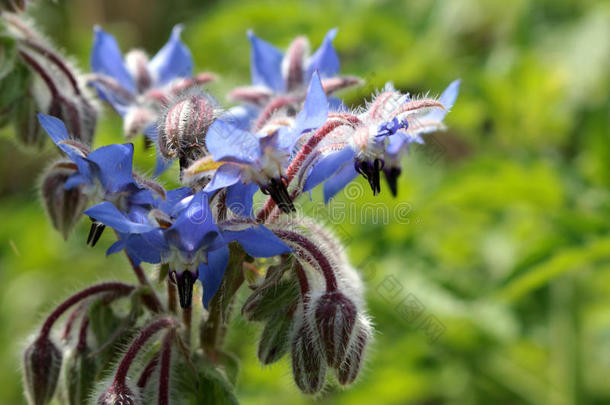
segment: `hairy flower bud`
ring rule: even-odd
[[[293,338],[292,347],[292,362],[293,376],[296,384],[303,393],[310,394],[314,394],[320,391],[324,386],[326,371],[326,364],[322,353],[314,341],[312,332],[306,326],[301,326]]]
[[[265,365],[274,363],[286,354],[290,347],[289,343],[290,333],[293,325],[294,313],[290,312],[279,311],[271,317],[265,326],[261,335],[258,348],[258,357],[261,363]]]
[[[265,284],[260,287],[248,297],[242,308],[242,314],[248,321],[261,321],[267,319],[279,310],[284,310],[288,309],[295,304],[299,296],[298,287],[294,281],[282,281],[277,283]]]
[[[85,348],[77,348],[69,352],[65,359],[64,374],[64,390],[67,403],[71,405],[78,405],[86,403],[89,396],[94,385],[96,374],[96,369],[95,358],[90,356],[89,350]]]
[[[354,335],[347,349],[345,357],[342,363],[337,367],[336,374],[338,382],[343,385],[347,385],[353,383],[358,375],[363,363],[366,346],[371,336],[371,327],[368,321],[363,317],[359,317],[354,328]]]
[[[78,220],[87,202],[87,198],[82,192],[81,187],[77,187],[67,190],[64,187],[67,180],[77,169],[75,164],[69,161],[59,161],[51,166],[44,175],[41,187],[41,192],[43,201],[54,228],[60,232],[66,238]]]
[[[50,402],[54,394],[57,384],[62,362],[62,353],[50,339],[46,336],[42,336],[37,339],[25,349],[23,359],[24,379],[24,383],[26,395],[30,404],[35,405],[44,405]]]
[[[328,365],[332,367],[337,367],[341,363],[345,356],[346,350],[356,321],[357,311],[356,307],[352,301],[340,292],[336,291],[326,293],[317,300],[313,306],[313,312],[315,328],[320,337]]]
[[[37,144],[40,145],[44,139],[41,135],[41,128],[38,122],[37,116],[38,108],[36,101],[31,97],[24,97],[19,104],[17,104],[15,112],[15,132],[17,137],[24,145],[33,146]]]
[[[181,167],[186,167],[192,162],[205,154],[205,136],[208,129],[214,120],[214,109],[209,99],[205,97],[203,94],[191,94],[169,106],[161,120],[159,128],[158,145],[161,153],[166,159],[180,158]]]
[[[125,384],[114,381],[110,387],[103,393],[99,397],[96,403],[98,405],[139,405],[143,403],[136,391],[131,389]]]

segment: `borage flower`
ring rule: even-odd
[[[95,203],[106,200],[122,212],[127,212],[136,206],[149,207],[153,204],[153,195],[151,189],[164,198],[165,191],[160,186],[140,178],[136,182],[133,171],[133,144],[113,144],[101,147],[92,151],[77,141],[71,139],[63,122],[57,118],[42,114],[38,114],[39,122],[53,141],[70,159],[74,164],[73,173],[64,184],[64,190],[71,190],[79,187],[90,202]],[[93,222],[87,243],[95,246],[104,229],[103,225],[96,223],[94,217],[92,217]]]
[[[259,129],[272,114],[280,110],[284,109],[287,115],[295,115],[297,106],[305,99],[305,93],[314,72],[319,72],[324,91],[329,96],[338,91],[361,83],[361,79],[351,76],[339,76],[340,62],[332,43],[337,33],[337,29],[331,29],[326,35],[321,45],[313,54],[309,55],[309,43],[306,37],[297,37],[290,45],[285,54],[269,43],[259,38],[251,30],[247,34],[251,43],[251,67],[252,85],[234,89],[229,95],[230,99],[246,103],[250,107],[241,107],[231,110],[235,116],[240,111],[246,121],[259,116],[255,126],[255,130]],[[338,99],[330,98],[329,100],[333,109],[341,108],[342,104]]]
[[[317,153],[307,166],[303,168],[301,174],[305,179],[303,189],[307,192],[324,181],[324,197],[326,202],[341,190],[359,174],[367,179],[374,195],[380,193],[380,172],[384,172],[393,196],[397,193],[396,184],[400,171],[400,159],[412,143],[424,143],[421,135],[445,128],[442,121],[456,99],[460,82],[456,80],[449,85],[438,100],[432,99],[413,99],[407,94],[401,94],[389,85],[378,95],[363,113],[358,115],[360,124],[353,126],[343,126],[330,133],[318,146]]]
[[[326,121],[328,108],[325,94],[317,71],[312,78],[303,109],[294,120],[283,117],[270,122],[257,133],[244,131],[221,119],[215,121],[211,126],[206,137],[206,145],[211,155],[196,162],[188,169],[185,175],[191,177],[209,174],[213,175],[211,182],[204,188],[210,192],[226,188],[227,192],[227,205],[237,214],[250,216],[252,208],[252,197],[258,188],[265,194],[269,194],[283,212],[290,213],[295,209],[287,190],[287,183],[285,179],[285,170],[291,160],[294,146],[303,134],[322,125]]]
[[[199,278],[204,289],[203,304],[206,308],[219,287],[229,259],[228,243],[236,240],[251,257],[269,257],[288,252],[290,248],[265,227],[251,223],[228,223],[219,227],[214,221],[208,200],[208,193],[200,192],[177,201],[181,193],[189,193],[184,188],[177,191],[168,193],[167,203],[149,211],[147,215],[124,215],[112,204],[104,202],[86,210],[86,214],[94,217],[106,225],[112,227],[122,235],[122,239],[110,248],[108,253],[112,253],[125,249],[141,260],[153,263],[168,264],[171,279],[177,284],[182,308],[191,306],[192,290],[194,282]]]
[[[202,73],[193,77],[193,63],[190,51],[181,41],[180,37],[183,27],[177,24],[173,29],[169,40],[150,61],[142,50],[131,50],[123,57],[115,38],[98,27],[94,28],[94,40],[91,58],[91,65],[93,72],[90,82],[97,90],[101,98],[109,103],[123,118],[125,135],[129,137],[144,133],[153,143],[156,139],[156,122],[169,101],[189,88],[215,80],[215,75],[208,73]],[[159,173],[166,168],[160,159],[155,172]]]

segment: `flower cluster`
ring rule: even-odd
[[[332,369],[337,383],[347,386],[357,378],[373,331],[363,297],[363,286],[357,271],[349,263],[340,241],[313,219],[294,215],[296,198],[321,184],[326,203],[360,174],[368,181],[374,196],[381,192],[382,171],[392,194],[396,197],[401,161],[412,143],[424,143],[424,134],[444,128],[443,119],[456,100],[459,82],[452,82],[439,98],[411,97],[388,84],[363,107],[350,110],[334,93],[363,82],[356,77],[339,75],[339,59],[332,43],[338,31],[330,29],[319,48],[310,55],[307,38],[297,37],[284,53],[250,32],[252,85],[233,90],[228,98],[243,104],[224,110],[201,86],[217,76],[208,72],[194,75],[191,53],[180,38],[182,26],[176,26],[167,44],[151,59],[141,50],[131,50],[123,57],[116,39],[99,27],[95,27],[90,72],[81,79],[122,116],[127,140],[141,133],[158,152],[157,174],[178,160],[182,187],[169,190],[133,170],[133,144],[114,144],[92,149],[90,139],[79,135],[66,115],[45,111],[37,116],[40,124],[65,157],[50,166],[42,181],[42,198],[54,226],[66,237],[83,213],[93,221],[87,243],[95,246],[105,228],[113,229],[117,239],[108,249],[108,254],[125,252],[142,287],[109,283],[91,287],[68,300],[49,317],[35,342],[25,352],[26,387],[32,403],[48,404],[56,386],[63,355],[49,331],[61,313],[75,305],[63,331],[68,342],[72,324],[80,318],[81,333],[75,353],[87,352],[88,321],[97,320],[93,302],[104,309],[124,295],[141,304],[122,322],[134,328],[144,306],[151,315],[127,351],[95,397],[98,404],[169,402],[172,395],[170,373],[181,373],[177,364],[186,364],[197,380],[210,377],[228,356],[221,348],[234,297],[244,282],[252,289],[240,312],[247,320],[264,323],[257,355],[263,364],[271,364],[290,352],[295,383],[306,394],[321,392]],[[92,383],[82,376],[100,364],[85,365],[86,355],[71,361],[67,402],[78,403]],[[204,315],[200,321],[199,349],[190,350],[193,295],[199,280]],[[167,284],[167,299],[161,299],[140,265],[155,264],[161,281]],[[97,341],[99,353],[104,352],[128,327],[116,327],[110,343]],[[256,212],[253,202],[258,192],[267,196],[263,208]],[[145,343],[164,330],[161,346],[152,347]],[[133,366],[141,351],[149,353],[145,367]],[[178,348],[181,360],[171,360],[172,350]],[[139,369],[139,377],[134,385],[133,369]],[[51,68],[42,63],[41,73]]]

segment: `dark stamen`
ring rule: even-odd
[[[183,309],[191,307],[192,302],[192,298],[193,288],[194,284],[197,279],[198,275],[191,272],[192,271],[187,270],[179,274],[175,271],[170,271],[170,278],[177,286],[179,298],[180,305]]]
[[[92,247],[94,247],[100,238],[105,228],[105,225],[100,222],[96,221],[95,219],[91,218],[92,222],[87,240],[87,244],[91,246]]]
[[[288,192],[285,184],[282,179],[278,179],[272,178],[266,186],[261,187],[261,191],[265,194],[270,195],[273,200],[282,211],[283,212],[288,214],[296,211],[296,210]]]
[[[401,173],[401,168],[397,167],[390,167],[384,169],[384,172],[386,180],[390,188],[393,197],[397,197],[397,180]]]
[[[375,159],[372,163],[368,161],[355,161],[355,170],[364,177],[368,181],[371,188],[373,192],[373,195],[377,195],[380,191],[380,172],[384,166],[384,161],[381,159]]]

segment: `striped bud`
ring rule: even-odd
[[[158,144],[161,154],[167,159],[180,158],[181,167],[185,167],[205,154],[205,136],[208,129],[214,120],[214,109],[209,100],[202,93],[189,95],[170,105],[163,117],[159,127]]]
[[[78,347],[68,353],[65,360],[64,373],[64,390],[67,403],[71,405],[80,405],[86,403],[94,386],[96,374],[96,369],[95,358],[90,356],[89,350],[85,348],[78,348]]]
[[[327,366],[322,353],[315,343],[311,331],[307,328],[302,326],[295,335],[292,344],[292,362],[293,376],[296,384],[303,393],[310,394],[314,394],[320,391],[324,385]]]
[[[290,334],[293,323],[293,312],[286,312],[280,311],[273,315],[266,324],[260,338],[258,350],[258,357],[261,363],[265,365],[274,363],[286,354],[290,347],[289,342]]]
[[[356,321],[357,311],[356,307],[353,302],[340,292],[336,291],[332,292],[327,292],[318,299],[313,306],[315,327],[323,347],[328,365],[332,367],[337,367],[343,361],[350,338]]]
[[[45,137],[41,137],[42,129],[38,122],[37,116],[38,110],[38,106],[35,100],[31,97],[25,97],[16,105],[15,112],[15,133],[18,139],[25,145],[30,146],[41,145]]]
[[[353,383],[357,377],[362,366],[366,347],[371,335],[371,327],[368,321],[363,318],[359,318],[354,329],[354,336],[347,349],[345,357],[337,369],[336,374],[338,382],[343,385],[347,385]]]
[[[24,381],[25,391],[28,401],[32,405],[44,405],[50,403],[56,389],[62,361],[62,353],[48,337],[41,337],[37,339],[25,349],[23,359]]]
[[[67,190],[64,187],[66,182],[77,170],[76,165],[69,161],[59,161],[51,166],[44,175],[41,186],[41,191],[42,199],[52,223],[53,227],[57,230],[66,238],[77,222],[87,203],[87,198],[82,192],[81,187],[77,187]]]

